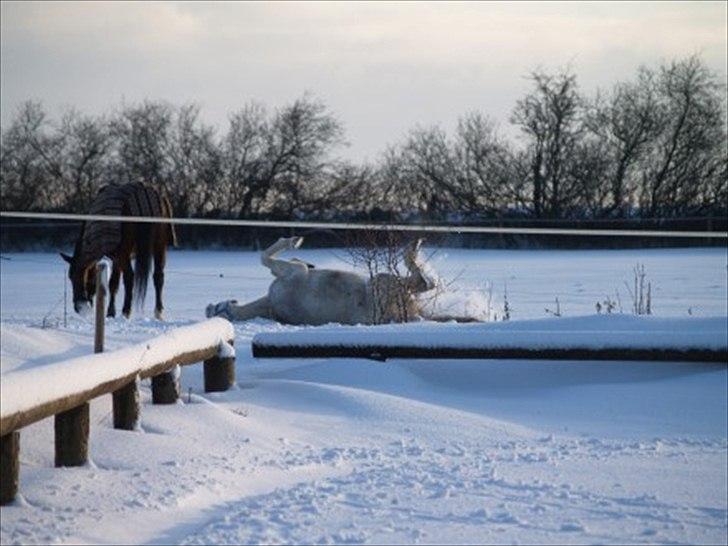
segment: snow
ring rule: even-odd
[[[273,332],[302,335],[310,329],[257,320],[234,325],[237,387],[227,392],[204,394],[202,366],[183,366],[180,404],[152,406],[148,379],[141,382],[142,414],[138,433],[112,429],[110,395],[91,402],[90,464],[80,468],[53,469],[53,421],[49,418],[21,430],[20,498],[0,511],[0,540],[3,544],[218,543],[660,543],[723,544],[728,540],[728,371],[726,365],[697,363],[390,360],[384,363],[352,359],[253,359],[250,348],[253,337]],[[609,324],[633,337],[633,322],[646,332],[643,320],[627,315],[582,317],[594,313],[594,303],[619,290],[625,312],[630,304],[624,287],[636,262],[644,263],[653,288],[654,330],[692,336],[719,330],[727,299],[725,248],[586,252],[441,250],[432,257],[432,266],[445,279],[453,279],[454,298],[463,306],[490,281],[494,300],[500,307],[506,283],[512,322],[483,325],[516,338],[542,321],[549,331],[576,331],[577,326],[603,332]],[[1,384],[14,375],[53,367],[52,361],[82,357],[93,352],[93,322],[71,313],[63,327],[63,268],[52,254],[10,254],[0,265]],[[122,349],[204,319],[204,305],[225,299],[252,300],[262,295],[271,279],[253,252],[170,252],[165,290],[166,324],[144,316],[108,320],[106,350]],[[290,253],[320,267],[344,267],[342,250],[300,250]],[[394,330],[399,336],[409,328],[432,328],[433,332],[459,332],[457,324],[417,324]],[[558,320],[544,313],[558,295],[564,317]]]
[[[107,294],[109,289],[109,275],[112,268],[112,264],[111,260],[104,256],[98,263],[100,274],[101,287]]]
[[[295,331],[257,334],[252,342],[270,346],[400,346],[430,348],[441,347],[472,348],[520,348],[531,349],[568,348],[611,349],[616,348],[695,349],[728,350],[728,325],[725,317],[663,318],[623,315],[595,315],[593,316],[524,320],[520,321],[476,324],[436,323],[427,322],[399,325],[318,327]]]
[[[230,358],[234,358],[236,354],[234,348],[231,344],[226,341],[222,341],[219,345],[218,353],[218,357],[222,359]]]

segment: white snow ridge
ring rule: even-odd
[[[726,544],[728,537],[728,367],[724,363],[674,362],[394,359],[383,362],[352,358],[256,359],[251,356],[251,339],[277,332],[290,340],[351,332],[340,327],[302,328],[260,320],[234,324],[235,345],[221,344],[219,355],[236,354],[236,387],[224,393],[204,393],[202,365],[181,368],[182,397],[177,405],[152,405],[148,379],[141,382],[142,412],[138,431],[113,430],[110,395],[91,402],[90,462],[85,467],[54,469],[53,419],[47,419],[20,430],[20,496],[0,511],[0,543],[5,544],[661,544]],[[433,264],[445,280],[454,277],[462,290],[478,290],[487,280],[494,289],[489,303],[499,315],[506,283],[512,321],[470,325],[422,323],[354,329],[359,339],[405,341],[410,332],[430,332],[430,343],[491,339],[543,348],[559,332],[584,344],[584,330],[591,346],[638,345],[687,347],[697,339],[703,346],[725,347],[728,258],[724,249],[666,249],[598,252],[448,250],[447,261]],[[1,267],[2,414],[15,405],[90,380],[75,368],[93,352],[92,322],[72,313],[63,327],[61,308],[49,316],[50,304],[62,297],[64,270],[55,254],[11,254]],[[171,252],[168,259],[165,303],[170,320],[164,323],[142,316],[107,320],[106,350],[128,349],[169,331],[170,350],[195,341],[174,330],[203,320],[206,303],[231,298],[249,302],[263,295],[271,279],[261,274],[256,252]],[[595,303],[615,294],[638,259],[651,274],[655,317],[628,317],[628,296],[622,291],[624,314],[595,316]],[[25,376],[52,377],[53,385],[6,400],[6,388]],[[319,267],[340,267],[330,251],[299,250],[298,257]],[[559,296],[562,318],[552,318],[543,311]],[[53,362],[80,358],[67,375]],[[109,368],[129,365],[109,359]],[[490,327],[484,339],[477,328]]]

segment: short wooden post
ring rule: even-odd
[[[219,354],[209,359],[204,361],[203,367],[205,392],[220,392],[228,390],[235,382],[235,354],[231,347],[227,346],[226,350],[221,350]]]
[[[0,437],[0,505],[6,505],[14,500],[18,492],[19,476],[19,431],[14,431]]]
[[[153,404],[172,404],[176,403],[180,395],[179,369],[178,368],[173,371],[162,373],[152,377],[152,398]]]
[[[216,356],[204,361],[203,369],[204,373],[204,386],[205,392],[219,392],[228,390],[235,382],[235,357],[221,358]]]
[[[140,396],[136,380],[117,390],[113,394],[113,424],[115,429],[128,430],[135,430],[138,424],[140,415]]]
[[[87,462],[88,456],[89,424],[90,419],[89,414],[90,406],[87,402],[69,410],[55,415],[55,466],[82,466]]]

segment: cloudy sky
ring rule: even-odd
[[[224,129],[228,113],[253,99],[275,108],[309,91],[323,99],[345,124],[350,145],[342,154],[355,160],[370,158],[413,126],[437,123],[449,129],[461,113],[476,109],[486,112],[506,126],[509,112],[529,86],[524,76],[538,66],[550,70],[569,65],[577,72],[581,87],[588,93],[632,76],[638,67],[697,53],[725,80],[727,35],[725,2],[441,2],[363,2],[125,3],[103,2],[1,2],[0,99],[2,124],[7,123],[20,102],[30,98],[41,100],[52,114],[67,105],[91,113],[103,113],[123,100],[162,99],[178,104],[191,101],[200,102],[204,119]]]

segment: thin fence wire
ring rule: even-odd
[[[656,237],[728,239],[728,232],[718,231],[631,230],[621,229],[585,229],[466,226],[415,224],[391,224],[291,221],[185,218],[139,217],[60,213],[43,213],[12,211],[0,211],[0,217],[51,220],[128,222],[145,223],[172,223],[180,225],[199,225],[241,227],[295,228],[304,229],[349,230],[416,232],[451,233],[545,235],[627,237]]]
[[[228,279],[253,280],[269,280],[271,276],[261,276],[239,275],[220,272],[215,273],[213,272],[209,273],[195,272],[165,268],[165,273],[193,277]],[[24,257],[0,255],[0,260],[9,262],[28,263],[32,263],[47,266],[57,266],[66,269],[68,265],[61,260],[38,260]]]

